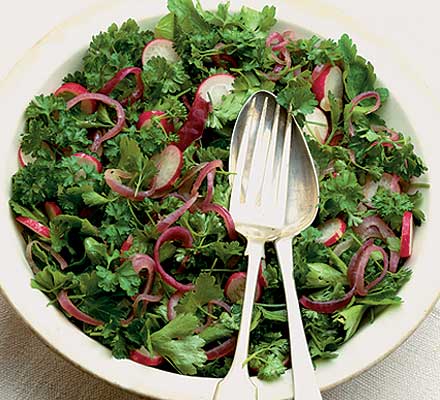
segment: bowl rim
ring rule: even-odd
[[[25,72],[22,66],[50,51],[50,43],[56,41],[58,35],[67,36],[76,24],[87,21],[88,25],[95,22],[94,18],[99,18],[100,7],[104,4],[108,7],[121,8],[130,4],[135,4],[135,0],[112,0],[104,2],[99,2],[55,27],[32,47],[12,69],[0,85],[0,93],[7,92],[8,84]],[[109,379],[109,377],[92,370],[90,366],[86,367],[75,357],[70,357],[63,351],[62,346],[51,343],[38,327],[19,306],[8,290],[4,288],[0,280],[0,291],[15,310],[45,344],[66,359],[81,369],[113,384],[137,394],[153,396],[133,387],[127,387],[128,383]],[[321,390],[327,390],[360,374],[386,357],[409,337],[426,317],[435,305],[440,297],[440,289],[438,289],[429,303],[424,305],[423,312],[418,314],[417,318],[412,324],[411,328],[401,335],[388,350],[382,353],[371,362],[365,364],[355,372],[329,384],[323,386]],[[319,0],[304,0],[296,1],[294,6],[291,2],[287,4],[282,4],[277,0],[270,2],[277,6],[277,15],[286,15],[280,12],[280,9],[293,11],[296,7],[306,13],[311,12],[317,4],[322,5]],[[355,21],[343,15],[337,11],[331,10],[330,14],[334,16],[338,22],[341,18],[346,22],[345,29],[356,27]],[[261,0],[250,0],[245,2],[249,6],[258,7],[264,4]],[[367,41],[372,40],[377,43],[373,36],[361,30],[360,36],[365,35]],[[418,90],[426,91],[418,81]],[[217,381],[212,378],[202,378],[207,381]],[[235,6],[241,2],[233,1],[231,6]],[[218,4],[211,1],[205,1],[201,3]],[[288,379],[284,379],[282,385],[286,384]],[[162,375],[171,373],[160,371]],[[357,37],[354,42],[360,44]],[[386,47],[386,42],[379,43]],[[387,51],[394,51],[390,46]],[[363,50],[361,54],[369,54]],[[188,380],[193,378],[183,377]],[[135,15],[133,12],[133,17],[137,19]],[[310,27],[313,31],[317,29]],[[100,28],[96,28],[96,33]],[[362,44],[366,42],[361,40]],[[176,374],[172,376],[181,376]]]

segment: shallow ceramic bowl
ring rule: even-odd
[[[111,0],[92,8],[50,32],[19,62],[0,88],[2,108],[1,158],[4,162],[1,174],[1,212],[2,238],[1,242],[3,261],[0,271],[0,283],[4,293],[20,315],[39,336],[55,350],[83,369],[107,381],[130,391],[150,397],[164,399],[211,399],[217,379],[188,377],[142,366],[127,360],[114,360],[107,349],[85,335],[65,318],[55,307],[47,307],[47,297],[30,287],[31,272],[25,261],[23,243],[7,206],[10,190],[10,177],[18,168],[16,156],[20,132],[24,122],[23,111],[34,95],[54,91],[66,73],[77,68],[92,35],[107,28],[112,22],[120,23],[130,17],[137,19],[144,27],[152,27],[159,17],[167,12],[164,0],[153,2],[145,0]],[[288,26],[302,36],[316,33],[324,37],[338,38],[343,32],[349,33],[363,55],[372,62],[384,85],[391,90],[392,95],[384,110],[385,117],[391,126],[412,136],[418,152],[423,156],[431,170],[424,180],[439,181],[440,172],[434,158],[439,145],[439,137],[432,119],[440,112],[434,109],[435,100],[407,69],[404,61],[385,40],[363,31],[351,20],[316,0],[293,0],[289,2],[274,1],[282,30]],[[341,348],[339,358],[318,364],[317,375],[321,389],[326,390],[360,373],[382,359],[403,342],[415,329],[431,309],[439,295],[440,281],[440,269],[435,264],[434,238],[438,235],[438,194],[435,185],[426,194],[424,208],[428,221],[415,234],[414,251],[409,264],[415,267],[413,277],[400,293],[405,301],[401,306],[387,309],[372,325],[362,328],[355,337]],[[290,374],[286,374],[274,383],[258,383],[262,399],[285,399],[291,396]],[[260,0],[231,1],[234,10],[244,3],[257,9],[265,5]],[[201,1],[206,8],[214,8],[217,1]]]

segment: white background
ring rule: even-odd
[[[350,15],[369,30],[391,42],[409,61],[415,74],[436,94],[440,92],[439,70],[440,66],[440,34],[439,21],[440,11],[435,0],[370,0],[366,1],[340,0],[325,0],[329,5],[340,8],[344,13]],[[350,384],[346,384],[326,395],[325,399],[332,400],[361,399],[380,400],[432,400],[440,398],[439,384],[434,382],[435,377],[426,368],[424,361],[431,356],[431,362],[439,359],[432,357],[431,352],[440,352],[438,337],[428,345],[430,334],[438,332],[439,322],[438,310],[410,340],[405,350],[400,349],[383,363]],[[65,19],[96,2],[95,0],[0,0],[0,80],[4,78],[15,63],[29,48],[53,27]],[[22,400],[26,398],[33,400],[49,400],[61,398],[68,400],[94,398],[97,392],[101,392],[102,399],[106,400],[111,392],[114,400],[133,398],[120,391],[114,392],[103,383],[84,376],[63,361],[48,361],[54,356],[41,345],[39,349],[47,352],[48,365],[68,369],[77,383],[83,381],[91,390],[78,387],[78,397],[67,395],[67,386],[60,382],[48,384],[45,375],[56,375],[58,371],[44,370],[46,356],[40,354],[42,370],[38,381],[33,381],[26,378],[30,373],[26,368],[26,359],[10,361],[6,354],[8,343],[0,343],[0,400]],[[25,383],[36,387],[25,395],[22,387]],[[12,368],[22,371],[22,381],[12,372]],[[10,310],[9,318],[1,321],[5,324],[16,318]],[[422,353],[410,355],[413,350],[422,346]],[[39,346],[38,341],[32,341],[30,333],[26,331],[33,346]],[[374,385],[383,385],[384,389],[376,390],[374,396]],[[423,353],[423,343],[427,343],[426,354]],[[395,387],[391,390],[384,380]],[[430,369],[438,373],[439,368]],[[7,99],[1,99],[0,104]],[[2,300],[3,307],[7,307]]]

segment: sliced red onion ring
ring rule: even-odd
[[[185,202],[183,205],[163,219],[157,224],[156,228],[159,233],[162,233],[178,220],[183,214],[193,206],[197,199],[197,195],[195,195]]]
[[[191,197],[197,194],[200,187],[204,180],[210,172],[215,171],[217,167],[218,168],[222,168],[224,163],[220,160],[214,160],[210,162],[209,162],[203,166],[193,185],[190,193]]]
[[[210,361],[218,359],[229,355],[233,353],[235,349],[236,345],[237,337],[233,336],[221,344],[212,348],[212,349],[206,351],[207,360]]]
[[[163,357],[157,354],[151,355],[146,349],[142,347],[142,348],[135,350],[131,350],[130,355],[130,359],[133,361],[143,365],[150,366],[159,366],[165,361]]]
[[[353,297],[355,292],[354,286],[349,292],[345,294],[342,298],[334,300],[328,301],[316,301],[312,300],[305,296],[302,296],[299,301],[302,306],[306,308],[320,313],[324,313],[329,314],[334,312],[347,306],[350,302]]]
[[[365,218],[362,223],[358,226],[353,228],[355,233],[359,235],[364,241],[373,238],[381,238],[383,241],[390,237],[394,238],[396,236],[392,230],[379,216],[375,215],[376,216],[370,216]],[[389,272],[396,272],[400,258],[399,252],[391,251],[390,253],[390,257]]]
[[[78,320],[86,323],[93,326],[100,326],[104,324],[103,322],[93,318],[88,315],[77,308],[68,297],[67,291],[62,290],[57,294],[57,299],[61,307],[70,315],[74,318]]]
[[[376,111],[380,108],[381,102],[379,93],[375,91],[368,91],[360,94],[354,97],[351,101],[350,114],[354,111],[355,107],[358,106],[361,101],[368,99],[373,98],[376,100],[375,104],[364,114],[369,114]],[[351,117],[350,117],[348,122],[349,132],[350,136],[354,136],[355,132]]]
[[[383,132],[381,131],[388,133],[391,141],[396,142],[400,139],[399,134],[395,131],[391,129],[384,126],[372,125],[371,124],[371,129],[376,132]],[[383,143],[382,145],[386,147],[392,147],[392,144],[388,143]]]
[[[126,198],[139,201],[151,196],[154,192],[154,190],[141,191],[136,193],[135,189],[129,187],[121,183],[119,179],[129,179],[133,176],[131,174],[125,171],[118,169],[107,169],[104,174],[105,181],[110,188],[115,192]]]
[[[213,195],[214,187],[215,171],[212,171],[207,174],[207,193],[204,200],[205,203],[211,203]]]
[[[161,301],[163,297],[163,294],[152,295],[150,294],[139,294],[136,298],[133,305],[133,308],[136,309],[139,303],[139,302],[143,302],[143,308],[142,312],[145,312],[146,307],[148,303],[156,303]]]
[[[58,253],[53,250],[52,247],[44,243],[38,241],[34,241],[29,243],[26,249],[26,254],[29,254],[27,253],[28,249],[28,246],[31,245],[30,248],[31,256],[32,254],[32,250],[33,244],[38,243],[39,247],[40,246],[51,254],[53,258],[57,261],[61,270],[67,269],[68,265],[68,264],[66,260]]]
[[[211,58],[214,63],[217,67],[228,67],[228,63],[232,68],[234,68],[238,67],[238,64],[234,57],[228,54],[224,53],[220,54],[216,54],[211,56]],[[218,43],[218,44],[213,47],[217,49],[221,49],[225,46],[224,43]]]
[[[198,334],[203,331],[213,323],[213,319],[211,316],[213,312],[213,306],[216,305],[222,308],[227,312],[230,314],[231,312],[231,308],[228,304],[223,301],[219,300],[210,300],[207,305],[208,311],[208,316],[205,324],[202,326],[196,329],[194,333]]]
[[[148,302],[157,302],[161,300],[163,296],[162,294],[158,295],[151,295],[150,293],[154,282],[155,274],[155,261],[149,256],[145,254],[135,254],[131,259],[132,265],[135,272],[139,275],[142,270],[147,270],[148,274],[147,281],[142,292],[134,298],[133,308],[136,309],[139,302],[141,301],[143,302],[142,313],[145,312]]]
[[[142,97],[144,92],[144,87],[141,76],[142,70],[137,67],[128,67],[122,69],[116,73],[116,75],[107,82],[98,92],[107,95],[109,95],[115,88],[124,78],[130,74],[134,74],[136,78],[136,87],[132,94],[131,94],[126,98],[120,101],[120,104],[123,106],[131,105]]]
[[[374,245],[374,241],[370,239],[361,246],[354,256],[353,256],[348,269],[348,278],[351,286],[355,288],[355,294],[361,296],[366,296],[369,290],[378,284],[385,276],[388,270],[388,256],[384,249],[381,247]],[[365,269],[373,251],[379,251],[383,257],[383,269],[379,277],[378,277],[366,286],[364,281]]]
[[[183,284],[179,282],[165,271],[162,266],[160,262],[160,248],[163,243],[170,241],[179,241],[182,243],[183,247],[188,248],[192,247],[193,239],[190,232],[186,228],[180,227],[171,227],[164,231],[161,235],[157,240],[154,249],[154,258],[156,265],[156,271],[160,274],[162,278],[165,283],[171,286],[179,291],[185,292],[191,290],[195,287],[193,283],[187,284]]]
[[[117,101],[103,94],[99,93],[84,93],[75,97],[67,102],[67,111],[73,107],[84,100],[96,100],[115,108],[117,115],[117,122],[115,126],[109,130],[100,138],[93,142],[91,149],[92,151],[96,152],[102,144],[105,141],[112,138],[118,134],[122,129],[124,125],[125,121],[125,112],[121,104]]]
[[[178,303],[181,298],[184,294],[184,292],[178,291],[176,291],[170,298],[168,302],[167,309],[167,316],[169,321],[175,319],[176,315],[175,307]]]
[[[197,207],[203,212],[207,212],[211,211],[216,213],[223,218],[228,235],[231,240],[235,240],[239,237],[235,229],[235,225],[232,217],[228,210],[222,206],[218,204],[212,203],[202,203]]]

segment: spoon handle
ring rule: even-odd
[[[314,370],[310,355],[302,321],[293,274],[292,237],[286,237],[277,240],[275,244],[278,260],[282,274],[286,299],[289,330],[290,347],[294,396],[294,400],[322,400],[319,388],[317,384]]]
[[[246,254],[248,254],[248,265],[240,326],[234,358],[229,371],[224,379],[218,383],[214,396],[214,400],[228,400],[232,399],[249,400],[256,400],[258,397],[258,392],[256,387],[251,381],[249,376],[247,364],[243,364],[248,356],[249,338],[252,319],[252,314],[258,275],[260,262],[264,254],[264,241],[249,239],[246,250]]]

